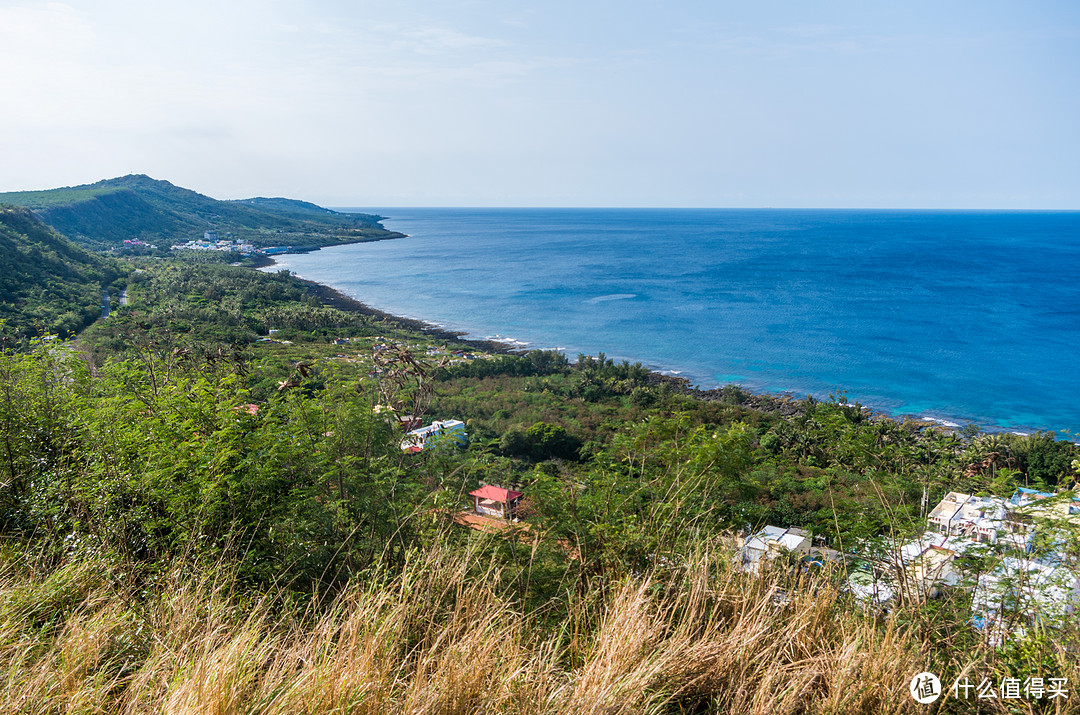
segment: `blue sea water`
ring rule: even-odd
[[[823,396],[843,390],[849,399],[897,415],[908,414],[1005,430],[1080,432],[1080,212],[893,211],[889,210],[457,209],[365,209],[391,218],[383,224],[410,237],[280,257],[279,265],[391,313],[418,318],[479,337],[522,341],[530,346],[624,358],[678,373],[705,388],[735,382],[753,390]]]

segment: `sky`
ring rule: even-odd
[[[0,191],[54,188],[139,172],[223,199],[282,195],[332,206],[484,206],[988,208],[1080,209],[1080,2],[921,0],[676,1],[248,0],[0,2]]]

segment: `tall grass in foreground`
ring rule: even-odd
[[[587,595],[568,594],[549,614],[522,613],[502,590],[496,569],[485,567],[478,550],[452,551],[439,547],[418,555],[399,573],[348,588],[329,606],[300,612],[275,595],[252,601],[220,574],[190,577],[177,568],[144,594],[130,593],[98,563],[77,562],[42,575],[9,561],[0,578],[0,711],[26,713],[97,712],[242,713],[665,713],[669,712],[826,713],[968,712],[970,703],[914,704],[907,691],[910,678],[927,664],[927,648],[918,628],[896,618],[874,621],[848,606],[829,582],[779,570],[755,578],[742,574],[714,554],[704,553],[673,575],[632,578]],[[1078,667],[1063,662],[1072,683]]]

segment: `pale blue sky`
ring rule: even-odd
[[[48,188],[143,172],[221,198],[279,194],[334,205],[1080,208],[1080,4],[1073,2],[878,2],[873,0],[774,2],[418,2],[240,0],[0,2],[0,190]]]

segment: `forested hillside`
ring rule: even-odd
[[[335,212],[308,203],[284,199],[250,199],[238,201],[220,201],[187,189],[142,175],[129,175],[85,185],[49,190],[0,194],[0,201],[30,208],[45,222],[73,240],[97,249],[120,246],[124,240],[136,239],[162,244],[199,238],[209,229],[250,241],[257,246],[284,245],[321,246],[339,243],[397,237],[402,234],[387,231],[380,225],[378,216]]]
[[[126,266],[93,254],[73,243],[46,226],[27,209],[0,205],[0,317],[6,321],[8,332],[23,336],[50,333],[67,338],[81,330],[101,314],[102,292],[129,270]]]

